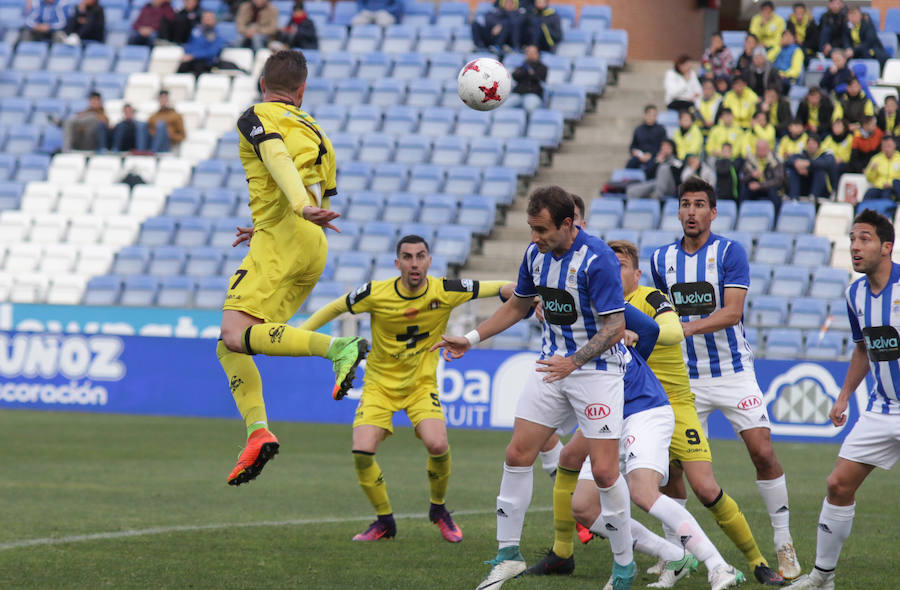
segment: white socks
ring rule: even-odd
[[[558,440],[555,447],[547,452],[543,451],[539,452],[542,468],[547,475],[552,477],[556,471],[558,467],[561,450],[563,449],[563,444]]]
[[[695,519],[680,503],[662,494],[651,507],[648,513],[663,523],[667,527],[675,532],[678,538],[678,545],[683,547],[704,563],[709,571],[713,571],[717,566],[725,564],[724,560]]]
[[[773,529],[775,548],[779,547],[785,543],[792,541],[789,526],[789,515],[788,493],[785,475],[772,480],[757,480],[756,484],[767,508]]]
[[[601,496],[602,515],[605,533],[609,540],[615,562],[622,566],[628,566],[633,560],[633,542],[630,524],[630,500],[629,493],[625,479],[620,473],[615,483],[609,488],[598,488]]]
[[[817,532],[817,547],[815,565],[816,569],[829,572],[835,569],[844,541],[849,537],[855,512],[855,503],[848,506],[835,506],[829,503],[826,498],[823,503],[819,518]]]
[[[496,505],[497,509],[497,538],[500,548],[519,545],[524,522],[525,514],[532,498],[533,483],[532,466],[525,467],[509,466],[504,463],[504,470]]]
[[[638,521],[631,519],[631,531],[634,541],[634,549],[642,553],[667,561],[676,561],[680,559],[684,556],[684,549],[669,542],[648,529]]]
[[[680,541],[679,536],[676,531],[667,525],[665,521],[661,521],[665,537],[670,543],[680,546]],[[686,507],[687,499],[685,498],[669,498],[677,503],[682,507]]]

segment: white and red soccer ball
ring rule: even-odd
[[[487,111],[497,108],[508,98],[511,88],[511,80],[509,72],[499,61],[488,58],[478,58],[466,64],[458,75],[458,93],[462,101],[471,108],[481,111]]]

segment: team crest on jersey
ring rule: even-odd
[[[566,281],[567,286],[570,286],[574,287],[577,283],[577,270],[574,268],[570,268],[568,274]]]
[[[435,310],[439,308],[440,306],[440,301],[436,299],[432,299],[429,303],[429,310]]]

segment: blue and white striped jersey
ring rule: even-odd
[[[618,260],[612,250],[602,240],[580,230],[573,244],[566,254],[558,258],[551,252],[542,255],[534,243],[527,248],[520,270],[515,294],[520,297],[541,296],[544,316],[541,359],[557,354],[571,356],[597,333],[597,317],[623,311],[625,305]],[[581,369],[593,369],[623,374],[631,355],[623,344],[621,341],[602,354],[592,363],[585,364]]]
[[[660,382],[640,354],[632,350],[631,359],[626,368],[624,379],[624,396],[623,419],[639,412],[670,404],[669,399]]]
[[[867,278],[864,276],[851,283],[846,292],[848,311],[853,340],[857,342],[864,341],[869,359],[870,370],[874,378],[874,386],[870,392],[866,410],[882,414],[900,414],[900,337],[898,330],[900,323],[900,265],[893,264],[889,281],[882,291],[876,295],[871,292]]]
[[[749,265],[747,255],[741,244],[712,233],[707,241],[695,254],[689,254],[682,249],[681,240],[657,249],[651,258],[651,270],[656,287],[667,294],[683,321],[706,317],[723,306],[725,287],[749,288]],[[745,337],[742,319],[738,324],[714,333],[697,335],[685,339],[682,344],[690,379],[716,377],[738,373],[752,368],[753,352]]]

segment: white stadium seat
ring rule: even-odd
[[[184,54],[184,49],[178,45],[160,45],[154,47],[151,52],[148,68],[148,72],[157,75],[164,75],[174,73],[182,61]]]

